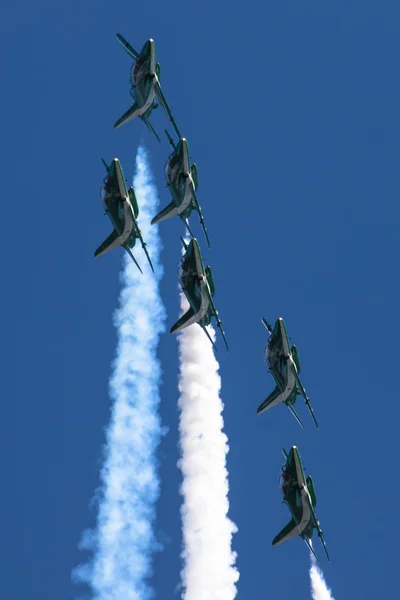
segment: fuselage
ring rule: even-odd
[[[189,157],[189,151],[187,142],[185,138],[181,138],[176,149],[170,156],[166,165],[165,171],[167,182],[177,209],[175,213],[183,218],[189,217],[192,210],[192,206],[195,186],[191,172]]]
[[[210,312],[210,296],[211,294],[200,252],[197,240],[192,239],[182,262],[181,281],[183,290],[194,312],[193,317],[187,322],[186,326],[194,323],[198,323],[204,326],[209,324],[210,320],[209,314]]]
[[[137,110],[134,116],[149,116],[153,107],[156,96],[156,89],[159,82],[156,71],[156,67],[155,46],[154,41],[151,39],[146,42],[135,63],[131,69],[131,94],[137,105]]]
[[[293,446],[289,453],[285,467],[285,476],[282,491],[285,501],[288,505],[293,516],[297,524],[294,531],[290,531],[287,536],[284,537],[278,542],[281,543],[295,534],[309,538],[312,536],[313,527],[312,520],[312,515],[310,507],[312,504],[311,496],[308,490],[300,456],[297,448]]]
[[[134,245],[136,238],[134,234],[134,212],[130,200],[123,173],[121,164],[116,157],[109,168],[109,174],[105,181],[102,194],[106,212],[110,219],[119,236],[119,242],[122,246],[129,241],[130,248]]]
[[[294,403],[297,394],[296,379],[292,367],[296,368],[290,350],[288,336],[284,322],[282,318],[278,318],[275,324],[273,332],[268,343],[266,357],[269,367],[277,385],[280,390],[280,394],[268,406],[268,410],[280,402],[287,402]]]

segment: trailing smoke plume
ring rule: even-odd
[[[228,518],[228,473],[226,467],[226,455],[229,450],[222,417],[223,405],[220,396],[221,380],[218,373],[219,365],[215,358],[211,344],[200,327],[195,324],[185,329],[179,334],[180,368],[179,391],[181,459],[179,463],[183,476],[182,490],[183,504],[181,510],[183,529],[183,547],[182,556],[184,563],[181,575],[184,600],[232,600],[237,594],[236,583],[239,577],[235,564],[236,556],[231,547],[233,533],[237,532],[237,526]],[[188,303],[181,293],[181,306],[183,311],[187,311]],[[215,338],[215,331],[209,327],[210,335]]]
[[[330,590],[327,586],[322,572],[317,565],[315,558],[312,553],[310,553],[311,565],[310,571],[311,591],[313,600],[334,600]]]
[[[90,563],[76,568],[73,579],[89,584],[94,600],[147,600],[153,593],[147,582],[152,570],[152,553],[157,547],[153,527],[160,483],[157,470],[156,449],[160,441],[162,430],[158,412],[159,400],[160,366],[156,353],[159,336],[164,329],[165,315],[158,288],[162,272],[159,262],[161,246],[157,226],[150,227],[151,218],[157,213],[158,197],[153,183],[144,149],[138,148],[134,186],[140,210],[139,223],[157,275],[152,274],[139,242],[133,250],[143,270],[143,276],[128,255],[124,255],[119,306],[114,316],[114,322],[117,332],[117,349],[109,388],[112,401],[111,419],[107,430],[100,489],[97,495],[99,501],[96,530],[83,532],[81,548],[92,551],[93,555]]]

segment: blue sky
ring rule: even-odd
[[[164,91],[199,169],[199,194],[212,244],[210,252],[202,245],[205,260],[212,266],[217,289],[215,298],[232,351],[219,350],[226,433],[229,437],[230,515],[240,528],[234,539],[240,573],[239,597],[309,599],[308,554],[298,539],[273,549],[270,541],[289,519],[277,488],[282,446],[297,445],[315,482],[318,499],[317,511],[333,561],[323,571],[336,599],[394,597],[397,587],[396,466],[399,414],[396,383],[398,323],[400,87],[398,81],[400,10],[395,2],[286,2],[278,9],[270,3],[247,2],[243,8],[225,2],[196,5],[178,0],[174,3],[84,2],[4,2],[0,11],[2,92],[0,160],[3,174],[2,295],[3,416],[1,420],[0,451],[3,479],[0,499],[3,595],[10,600],[28,597],[77,598],[82,591],[71,583],[70,570],[83,559],[77,547],[82,529],[95,524],[95,510],[88,505],[98,484],[102,449],[110,408],[107,387],[116,341],[111,315],[117,304],[121,251],[95,261],[92,252],[110,231],[99,199],[103,173],[100,156],[121,158],[127,178],[132,178],[138,144],[148,148],[162,206],[169,202],[162,169],[169,150],[164,140],[159,145],[138,121],[113,131],[112,124],[129,106],[129,59],[114,36],[119,31],[139,50],[149,36],[155,38]],[[178,597],[181,539],[177,423],[177,342],[167,333],[161,337],[159,353],[163,368],[161,416],[169,431],[158,450],[162,485],[155,530],[165,549],[155,556],[153,585],[158,597]],[[301,359],[302,377],[321,425],[318,433],[299,402],[307,429],[303,432],[282,406],[256,418],[255,409],[274,387],[263,361],[265,337],[261,314],[271,321],[282,315]],[[172,220],[160,225],[165,273],[161,286],[169,327],[179,315],[176,274],[180,251],[181,223]],[[153,123],[160,133],[167,122],[159,110]]]

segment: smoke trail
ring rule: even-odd
[[[330,590],[327,586],[322,572],[317,565],[315,558],[312,553],[310,553],[311,565],[310,571],[311,589],[312,596],[313,600],[334,600]]]
[[[236,555],[231,548],[232,535],[237,531],[237,527],[228,517],[228,475],[226,467],[226,455],[228,451],[227,437],[223,432],[223,404],[220,398],[221,379],[218,373],[219,368],[210,343],[200,326],[192,325],[179,334],[180,368],[179,390],[180,426],[180,442],[182,455],[178,465],[182,469],[183,481],[181,492],[184,501],[181,510],[183,525],[183,548],[182,557],[184,561],[182,572],[183,597],[189,600],[232,600],[237,593],[235,584],[240,577],[235,565]],[[185,296],[181,293],[181,307],[186,312],[188,305]],[[209,327],[210,335],[215,338],[215,331]]]
[[[155,503],[159,495],[159,481],[155,452],[163,432],[158,411],[159,399],[160,367],[156,352],[159,335],[165,328],[165,314],[159,293],[159,284],[162,274],[159,258],[161,246],[157,226],[150,227],[150,220],[157,211],[158,199],[144,148],[139,148],[136,159],[136,171],[134,186],[140,210],[139,223],[156,271],[154,278],[139,244],[134,250],[143,270],[142,276],[129,256],[125,254],[121,276],[122,288],[120,294],[119,307],[114,316],[114,323],[117,330],[118,343],[109,390],[113,403],[110,423],[107,430],[104,463],[101,473],[101,487],[97,495],[99,503],[96,532],[84,531],[80,547],[93,553],[90,564],[80,565],[73,573],[74,581],[87,583],[92,588],[92,598],[99,600],[144,600],[153,596],[147,580],[152,572],[151,553],[158,548],[152,528],[155,517]]]

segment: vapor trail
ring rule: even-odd
[[[322,572],[319,567],[318,567],[314,556],[310,552],[311,566],[310,570],[311,590],[313,600],[334,600],[330,590],[327,586]]]
[[[224,425],[222,414],[223,406],[220,396],[221,380],[218,373],[219,365],[214,356],[211,344],[199,326],[193,325],[179,333],[180,371],[179,385],[180,397],[178,403],[181,412],[179,428],[180,432],[181,458],[178,464],[183,474],[182,494],[183,500],[181,511],[183,527],[183,547],[182,556],[184,563],[181,574],[183,591],[182,597],[188,600],[232,600],[237,594],[236,583],[240,576],[235,566],[236,554],[231,548],[232,536],[238,529],[228,517],[228,473],[226,467],[226,455],[229,449],[226,436],[223,431]],[[186,312],[189,304],[181,293],[181,309]],[[209,327],[210,335],[215,338],[215,331]]]
[[[159,335],[165,328],[165,314],[159,293],[159,282],[162,276],[162,269],[159,263],[161,245],[157,226],[150,227],[150,219],[157,213],[158,199],[144,148],[139,148],[136,159],[136,171],[134,186],[140,210],[139,223],[157,275],[152,275],[139,243],[134,250],[143,270],[143,276],[126,253],[121,274],[121,289],[118,309],[113,316],[117,334],[117,349],[109,386],[110,396],[113,402],[110,423],[107,430],[100,489],[96,496],[99,504],[96,530],[84,532],[80,547],[93,553],[90,563],[78,567],[73,574],[75,581],[87,583],[91,587],[93,600],[145,600],[153,596],[148,581],[152,571],[152,553],[157,546],[152,526],[155,518],[155,503],[159,495],[159,478],[155,453],[163,432],[158,412],[159,400],[160,366],[156,354]]]

